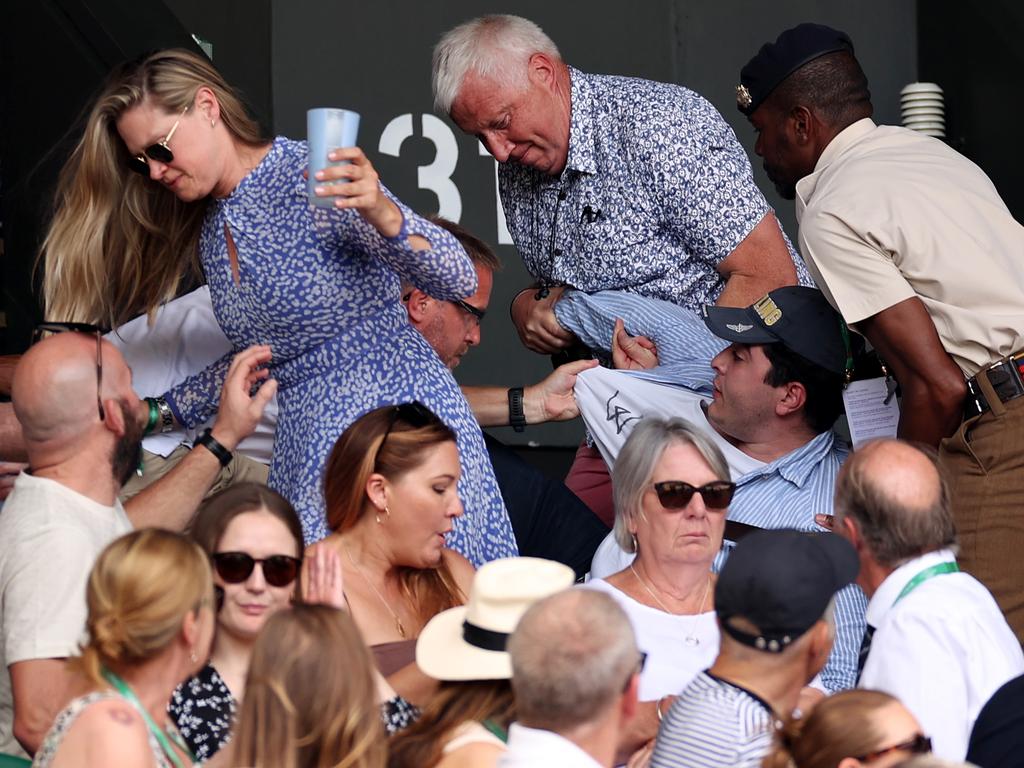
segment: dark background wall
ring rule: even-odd
[[[615,0],[563,3],[517,0],[505,4],[466,0],[430,4],[399,0],[366,3],[309,0],[6,0],[0,5],[0,201],[7,250],[0,270],[0,353],[21,351],[38,312],[29,276],[53,182],[74,137],[76,118],[115,61],[164,45],[192,45],[190,34],[197,34],[213,43],[215,64],[244,92],[257,114],[275,132],[303,138],[307,107],[344,106],[363,113],[360,141],[392,190],[418,210],[451,214],[496,246],[507,268],[498,276],[481,347],[468,356],[456,374],[463,383],[509,385],[536,381],[551,370],[547,360],[522,349],[506,315],[509,298],[529,280],[513,247],[503,237],[492,159],[480,154],[478,144],[432,113],[429,78],[430,52],[442,32],[465,19],[487,12],[514,12],[534,19],[555,39],[567,61],[584,70],[631,75],[684,84],[708,98],[726,116],[749,152],[754,134],[733,104],[738,70],[761,44],[804,19],[831,24],[850,33],[871,83],[879,122],[899,122],[899,88],[917,78],[936,80],[946,88],[949,132],[964,151],[990,174],[1019,219],[1024,213],[1024,194],[1016,187],[1024,163],[1016,146],[1016,128],[1024,6],[1005,0],[967,6],[947,0],[865,0],[855,3],[832,0],[649,0],[624,4]],[[579,424],[533,427],[522,435],[499,429],[502,439],[565,446],[579,440]],[[795,234],[791,203],[776,198],[755,158],[755,177],[791,234]]]

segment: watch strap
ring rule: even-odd
[[[516,432],[523,432],[527,423],[524,408],[524,387],[513,387],[508,390],[509,422]]]
[[[211,429],[207,428],[200,437],[195,440],[194,446],[203,446],[213,454],[218,460],[222,467],[226,467],[231,461],[233,457],[232,453],[215,439],[212,435]]]

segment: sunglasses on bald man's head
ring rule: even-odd
[[[727,508],[732,499],[736,488],[735,483],[723,481],[716,481],[697,487],[682,481],[665,481],[654,484],[654,488],[663,507],[670,509],[681,509],[688,505],[695,494],[700,494],[706,507],[712,509],[723,509]]]
[[[68,322],[45,322],[36,326],[33,332],[32,341],[33,345],[47,336],[65,332],[73,332],[94,335],[96,340],[96,359],[97,401],[98,413],[100,421],[105,421],[105,410],[102,403],[101,395],[102,373],[102,337],[104,330],[98,326],[84,323]]]
[[[179,125],[181,120],[191,105],[187,105],[175,122],[166,136],[160,141],[144,149],[143,154],[137,155],[129,159],[129,165],[132,170],[146,177],[150,176],[149,164],[147,158],[155,160],[165,165],[172,163],[174,159],[174,155],[168,145]]]

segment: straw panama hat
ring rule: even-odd
[[[487,563],[478,570],[472,582],[468,604],[447,610],[433,617],[421,631],[416,646],[416,662],[423,672],[433,678],[446,681],[511,679],[512,671],[510,657],[504,649],[507,639],[523,614],[535,601],[573,586],[575,576],[571,568],[556,562],[538,558],[518,557],[501,559]]]

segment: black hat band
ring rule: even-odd
[[[483,650],[502,652],[506,650],[509,633],[497,632],[483,628],[471,623],[467,620],[463,622],[463,639],[469,644]]]

